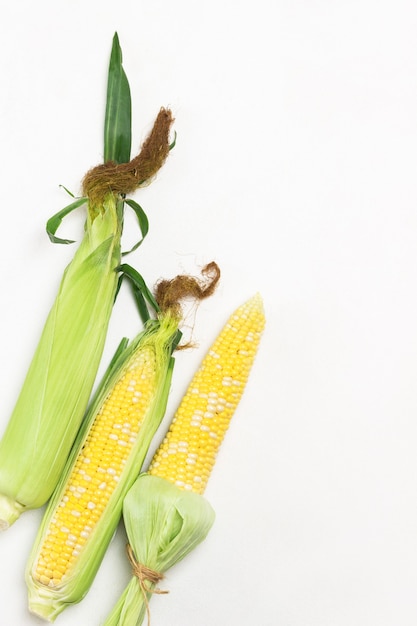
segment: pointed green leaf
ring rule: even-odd
[[[54,215],[47,221],[46,228],[47,233],[52,243],[69,244],[74,242],[74,240],[64,239],[54,236],[61,223],[64,217],[87,202],[87,198],[81,197],[74,202],[64,208]]]
[[[147,306],[146,301],[139,287],[131,282],[131,287],[134,298],[138,309],[139,315],[143,324],[145,324],[150,318],[150,314]],[[119,274],[118,282],[115,296],[115,300],[117,297],[124,279],[126,277],[124,273]]]
[[[169,146],[169,150],[171,150],[175,147],[177,139],[177,134],[175,130],[174,134],[174,138]]]
[[[108,75],[106,107],[104,131],[104,161],[114,161],[118,163],[128,162],[130,160],[131,144],[131,97],[129,84],[126,75],[122,66],[122,53],[117,33],[115,33],[111,52]]]
[[[138,203],[131,199],[125,199],[124,202],[135,212],[138,222],[142,237],[134,246],[127,251],[123,252],[122,257],[134,251],[140,246],[143,241],[149,230],[149,222],[147,217],[144,211]]]
[[[127,264],[123,264],[117,267],[123,278],[127,278],[130,282],[142,321],[146,322],[150,317],[147,305],[148,303],[155,312],[159,312],[160,308],[142,276],[131,266]]]
[[[63,185],[61,183],[60,187],[69,195],[73,198],[75,198],[75,195],[67,188]]]

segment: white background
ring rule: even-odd
[[[129,258],[151,283],[182,271],[193,273],[214,259],[223,271],[218,293],[187,316],[197,350],[179,355],[169,405],[168,420],[203,354],[233,309],[258,290],[264,297],[267,327],[250,382],[221,450],[206,493],[218,517],[205,543],[169,573],[164,583],[170,594],[152,598],[152,626],[416,626],[417,616],[417,11],[413,0],[354,0],[162,1],[24,0],[3,5],[0,22],[0,138],[2,307],[0,430],[4,430],[65,266],[75,248],[50,245],[43,227],[48,217],[69,202],[60,183],[78,194],[83,173],[102,160],[102,134],[107,68],[113,32],[118,30],[133,99],[133,143],[138,149],[161,105],[173,108],[178,144],[154,184],[134,196],[148,214],[151,230],[143,246]],[[33,510],[0,537],[0,626],[34,626],[42,622],[27,613],[23,570],[42,512]],[[100,625],[130,576],[124,553],[125,537],[120,529],[84,602],[65,611],[56,622],[62,626]],[[123,334],[133,335],[140,327],[127,289],[115,307],[105,361]],[[62,235],[81,237],[83,213],[65,222]],[[126,221],[126,245],[135,241],[134,223]]]

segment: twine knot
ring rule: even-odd
[[[153,585],[157,585],[164,577],[163,573],[153,570],[142,564],[137,561],[130,544],[127,544],[126,548],[128,559],[131,565],[133,575],[138,579],[139,585],[143,595],[146,608],[148,625],[150,626],[150,614],[149,603],[147,593],[164,594],[170,593],[168,590],[162,590],[158,588],[149,587],[147,582]]]

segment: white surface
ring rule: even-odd
[[[358,0],[300,0],[135,2],[22,0],[2,7],[0,47],[1,66],[0,157],[3,203],[2,219],[1,430],[5,427],[63,269],[74,249],[51,245],[44,232],[44,221],[68,201],[59,184],[78,192],[82,174],[102,159],[102,127],[108,57],[114,30],[119,33],[133,98],[134,146],[140,145],[161,105],[173,107],[179,142],[154,185],[135,196],[148,213],[152,230],[143,247],[130,258],[150,282],[184,270],[192,272],[214,258],[224,273],[218,293],[190,316],[199,350],[179,357],[170,402],[171,414],[203,353],[231,311],[258,289],[264,296],[268,325],[249,385],[221,451],[206,493],[217,513],[217,521],[205,543],[167,575],[168,596],[154,597],[151,605],[153,626],[414,626],[417,622],[417,297],[417,12],[414,1]],[[30,626],[42,623],[27,613],[23,569],[41,511],[26,513],[0,540],[0,626]],[[87,598],[58,617],[59,626],[101,624],[129,577],[121,531],[111,546]],[[115,309],[106,357],[123,334],[133,334],[137,328],[134,309],[126,292]],[[62,232],[80,234],[82,216],[70,218]]]

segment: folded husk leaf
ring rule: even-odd
[[[123,505],[123,516],[130,547],[138,564],[160,574],[164,573],[181,560],[205,539],[214,522],[215,516],[213,508],[203,496],[182,490],[169,481],[142,473],[128,492]],[[106,620],[103,626],[140,626],[148,610],[148,604],[155,590],[155,583],[141,579],[134,575]]]

